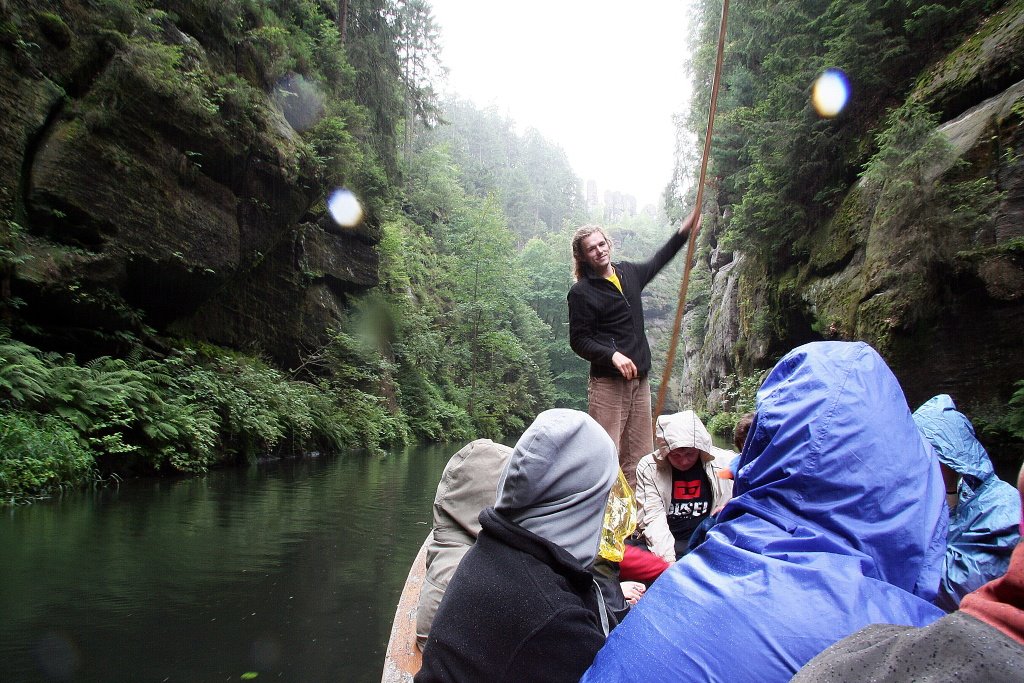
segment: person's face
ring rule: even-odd
[[[670,450],[667,454],[667,459],[674,468],[681,470],[687,470],[695,464],[700,456],[700,450],[692,447],[683,447]]]
[[[584,258],[588,266],[596,272],[602,272],[607,268],[610,263],[611,248],[604,234],[600,230],[595,232],[584,238],[581,243]]]

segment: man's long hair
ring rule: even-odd
[[[610,251],[613,247],[613,243],[601,226],[594,224],[587,224],[580,227],[574,232],[571,243],[573,262],[572,276],[575,282],[586,276],[589,267],[586,262],[585,254],[583,252],[582,244],[583,240],[596,232],[601,233],[604,237],[609,246]]]

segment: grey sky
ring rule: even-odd
[[[447,89],[483,107],[494,105],[517,122],[520,132],[531,126],[564,148],[573,167],[582,180],[596,179],[600,193],[614,189],[636,195],[640,207],[658,201],[672,174],[674,142],[672,114],[681,112],[690,88],[683,69],[688,32],[688,0],[642,0],[632,3],[609,0],[521,0],[511,3],[482,0],[429,0],[442,33],[443,59],[450,71]]]

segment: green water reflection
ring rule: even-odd
[[[119,488],[5,511],[0,518],[0,679],[16,681],[237,681],[255,672],[255,681],[378,681],[395,605],[410,563],[429,528],[431,503],[441,469],[458,445],[413,448],[384,458],[349,456],[260,465],[188,479],[126,482]]]

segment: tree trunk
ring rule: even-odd
[[[344,45],[347,23],[348,0],[338,0],[338,9],[337,24],[340,41]]]

